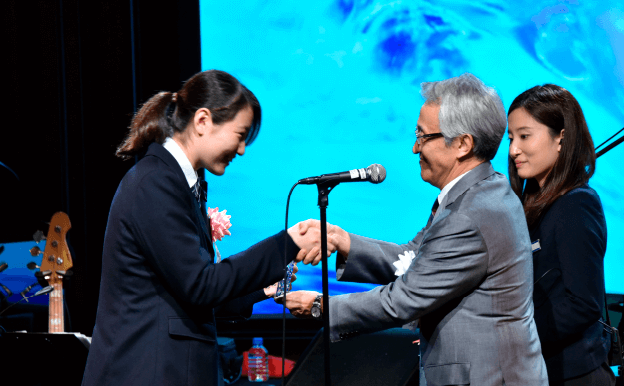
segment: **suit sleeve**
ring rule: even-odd
[[[414,239],[405,244],[397,244],[373,239],[349,233],[351,241],[351,246],[348,259],[346,261],[342,255],[338,254],[336,261],[336,271],[338,280],[343,281],[378,284],[388,284],[396,279],[396,267],[392,264],[399,260],[399,255],[411,251],[415,253],[419,248],[424,232],[424,228],[416,235]]]
[[[551,210],[556,211],[552,217],[556,222],[554,229],[554,239],[559,260],[563,284],[565,289],[565,296],[547,300],[551,303],[547,323],[549,332],[539,337],[548,341],[559,341],[568,339],[581,333],[601,318],[604,299],[604,257],[606,250],[606,228],[602,207],[598,198],[586,193],[580,192],[570,196],[562,196]]]
[[[267,299],[267,297],[263,290],[258,290],[246,295],[231,300],[219,306],[215,310],[215,317],[235,321],[250,318],[253,312],[253,306],[254,304]]]
[[[281,232],[254,245],[247,250],[223,260],[218,264],[213,264],[212,256],[201,245],[199,237],[201,230],[194,218],[192,202],[172,171],[160,169],[149,173],[141,180],[132,204],[130,226],[144,255],[154,271],[170,289],[183,305],[216,307],[231,299],[245,295],[276,282],[282,276],[285,264],[284,249],[284,242],[288,243],[288,255],[294,257],[298,249],[286,232]]]
[[[435,310],[451,300],[459,297],[476,287],[486,274],[488,259],[487,247],[479,230],[470,218],[461,214],[455,213],[436,222],[422,235],[422,241],[416,257],[407,272],[388,285],[378,287],[368,292],[343,295],[331,297],[330,305],[331,340],[335,341],[356,333],[377,331],[406,324]]]

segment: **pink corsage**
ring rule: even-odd
[[[221,256],[216,246],[216,241],[221,240],[226,235],[231,235],[231,232],[228,230],[232,225],[230,221],[231,216],[226,214],[226,210],[219,212],[219,208],[218,207],[214,208],[208,208],[208,214],[210,218],[212,233],[211,237],[212,239],[217,257],[218,264],[221,260]]]
[[[227,209],[220,212],[218,207],[214,208],[208,208],[208,214],[211,220],[212,234],[212,241],[215,242],[220,240],[226,235],[231,235],[230,231],[228,230],[232,225],[230,221],[231,215],[226,215]]]

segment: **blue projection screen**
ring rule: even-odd
[[[380,185],[365,183],[338,185],[329,197],[327,220],[357,234],[398,243],[410,241],[427,220],[431,203],[439,191],[421,180],[417,156],[412,153],[415,126],[423,100],[419,93],[421,82],[439,80],[470,72],[497,89],[507,107],[520,92],[539,84],[554,83],[570,90],[583,107],[595,144],[601,143],[624,125],[624,7],[620,1],[502,1],[378,1],[320,0],[309,2],[258,0],[240,0],[236,2],[201,1],[202,69],[221,69],[234,75],[258,96],[263,110],[262,130],[256,142],[219,177],[208,174],[209,189],[208,206],[220,208],[232,216],[232,234],[217,244],[223,256],[230,256],[283,229],[287,194],[292,185],[300,178],[381,164],[387,169],[387,179]],[[607,218],[609,236],[606,263],[607,292],[624,294],[622,255],[624,251],[624,211],[618,203],[623,198],[624,184],[618,162],[624,154],[624,145],[599,158],[591,186],[600,194]],[[316,187],[302,185],[293,191],[289,224],[310,218],[319,218]],[[302,266],[293,288],[321,291],[321,267]],[[329,263],[331,295],[371,289],[370,285],[336,282],[333,272],[336,256],[332,256]],[[494,169],[507,174],[507,138],[493,161]],[[269,300],[256,305],[256,313],[281,313],[281,307]]]

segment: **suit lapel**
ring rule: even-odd
[[[207,214],[202,214],[202,212],[196,198],[188,185],[187,180],[179,164],[170,152],[161,145],[157,143],[151,143],[145,156],[153,155],[159,158],[175,171],[179,179],[180,186],[185,187],[184,191],[186,191],[187,199],[192,202],[196,220],[202,231],[200,235],[200,244],[214,257],[215,253],[212,245],[211,238],[212,236],[210,224],[207,218]]]
[[[208,219],[207,214],[203,213],[199,205],[196,200],[194,206],[197,217],[198,216],[201,227],[203,231],[201,237],[205,248],[210,251],[211,255],[215,254],[212,244],[211,240],[212,236],[210,220]],[[194,201],[196,199],[193,197]]]
[[[489,177],[495,173],[489,161],[487,161],[480,164],[471,170],[455,184],[444,198],[438,210],[438,214],[440,212],[462,195],[473,186],[484,179]]]

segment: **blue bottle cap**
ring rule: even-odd
[[[263,338],[259,337],[254,337],[252,341],[252,345],[262,345],[263,343]]]

